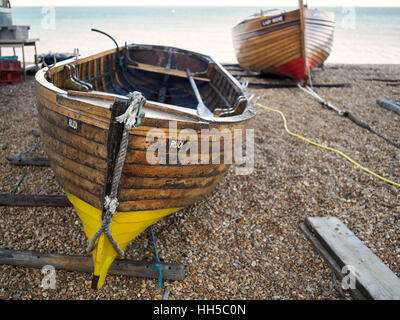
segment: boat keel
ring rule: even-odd
[[[123,251],[128,244],[146,229],[164,217],[174,213],[182,208],[169,208],[167,209],[153,210],[147,211],[115,212],[111,226],[111,234]],[[118,254],[104,232],[98,239],[92,252],[94,267],[94,276],[92,282],[92,287],[99,290],[104,284],[108,270]],[[101,210],[98,209],[81,200],[74,195],[66,193],[69,200],[73,205],[83,225],[85,233],[88,239],[91,239],[102,224],[101,215]]]

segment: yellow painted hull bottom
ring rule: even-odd
[[[121,212],[115,212],[110,228],[112,236],[117,242],[123,251],[128,244],[147,228],[166,216],[172,214],[182,208],[170,208],[168,209],[153,210],[147,211]],[[118,254],[103,232],[99,238],[93,251],[94,275],[99,277],[97,288],[100,289],[103,285],[109,268]],[[72,194],[66,193],[67,197],[74,207],[83,224],[86,235],[90,240],[99,229],[102,223],[101,215],[102,211],[81,200]]]

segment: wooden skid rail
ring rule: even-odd
[[[19,161],[18,157],[10,156],[6,156],[6,158],[9,162],[11,164],[18,166],[24,166],[28,165],[35,166],[45,166],[43,167],[50,166],[49,158],[45,157],[27,157],[23,156]]]
[[[21,207],[70,207],[73,205],[69,201],[66,196],[62,195],[32,195],[10,194],[0,194],[0,206]]]
[[[383,108],[394,112],[400,115],[400,104],[396,102],[382,98],[378,98],[377,100],[377,104]]]
[[[52,265],[56,270],[77,271],[75,272],[93,273],[93,258],[90,256],[76,256],[40,253],[32,251],[19,251],[0,249],[0,264],[24,267],[41,268],[47,265]],[[158,264],[161,268],[162,274],[162,278],[166,280],[181,281],[185,280],[185,266],[181,264],[168,263],[164,262],[136,261],[124,259],[117,259],[112,264],[108,272],[115,275],[125,275],[134,277],[153,278],[157,279],[160,275],[155,267]]]
[[[252,89],[270,89],[293,88],[298,88],[297,84],[291,83],[283,83],[269,82],[269,80],[276,80],[277,77],[280,77],[277,79],[283,79],[282,76],[273,75],[269,74],[265,74],[244,69],[237,64],[226,64],[222,65],[237,79],[239,80],[242,78],[256,78],[261,79],[266,81],[264,82],[248,82],[248,87]],[[351,83],[313,83],[313,87],[320,88],[336,88],[351,87]]]
[[[314,217],[306,219],[304,224],[299,227],[316,250],[324,259],[340,281],[344,279],[347,285],[351,284],[351,270],[353,270],[354,276],[353,280],[354,288],[350,286],[349,290],[353,297],[358,300],[366,299],[371,300],[400,300],[400,279],[367,247],[336,217]]]
[[[293,88],[298,88],[297,84],[272,84],[258,83],[254,83],[248,82],[248,87],[252,89],[272,89]],[[336,84],[313,84],[313,87],[318,88],[338,88],[351,87],[351,84],[347,83],[340,83]]]

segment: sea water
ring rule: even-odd
[[[81,54],[89,54],[112,48],[114,45],[112,41],[102,35],[90,31],[91,27],[105,31],[114,37],[121,46],[125,43],[154,44],[174,46],[206,54],[223,63],[237,63],[230,34],[232,27],[254,13],[273,8],[246,7],[242,8],[234,7],[14,7],[13,12],[13,23],[19,25],[31,25],[30,38],[39,38],[38,53],[58,53],[73,52],[75,48],[79,48]],[[333,49],[327,63],[375,64],[400,64],[400,8],[337,8],[319,8],[323,10],[334,11],[336,19],[336,29]],[[27,60],[33,61],[28,52]],[[295,8],[284,8],[289,11]]]

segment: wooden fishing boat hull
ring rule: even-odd
[[[102,224],[102,213],[104,202],[105,187],[107,183],[109,132],[112,113],[111,107],[116,100],[126,99],[123,95],[132,89],[131,85],[149,98],[144,107],[145,116],[140,126],[130,131],[127,154],[120,181],[118,197],[119,205],[111,225],[111,234],[122,250],[141,232],[162,218],[191,204],[212,191],[230,167],[224,160],[227,152],[232,152],[232,147],[226,147],[232,142],[234,130],[245,130],[255,113],[252,105],[248,104],[246,91],[222,67],[207,57],[174,48],[136,45],[129,48],[121,48],[85,58],[65,61],[49,69],[40,70],[36,76],[39,122],[43,142],[57,180],[63,188],[83,223],[87,238],[91,239]],[[187,65],[197,74],[204,73],[199,78],[199,89],[208,105],[216,112],[220,105],[246,103],[245,112],[231,117],[216,117],[208,120],[201,118],[191,106],[195,100],[187,85],[183,70],[179,63]],[[101,289],[109,267],[118,254],[106,236],[102,233],[93,252],[94,273],[98,280],[97,287]],[[228,138],[216,137],[221,143],[220,150],[215,151],[211,147],[202,149],[200,140],[195,147],[190,148],[190,159],[200,159],[186,164],[185,159],[177,157],[180,147],[196,141],[204,131],[213,129],[233,133]],[[148,150],[158,142],[165,145],[165,149],[158,150],[157,156],[163,156],[168,162],[149,163]],[[119,54],[132,57],[137,65],[128,62],[124,71],[118,66]],[[166,76],[171,84],[166,95],[162,87],[153,90]],[[71,79],[69,71],[72,67],[76,69],[75,77]],[[92,85],[95,90],[84,90],[85,83]],[[163,68],[168,59],[171,68]],[[150,99],[159,97],[162,103]],[[180,106],[164,102],[179,102]],[[212,135],[203,139],[217,139]],[[130,67],[134,72],[128,73]]]
[[[254,71],[288,76],[297,82],[303,81],[310,73],[312,69],[323,64],[328,57],[332,49],[334,34],[334,14],[331,12],[301,8],[301,9],[270,16],[263,15],[243,21],[233,28],[232,33],[235,51],[239,64],[243,67]]]

